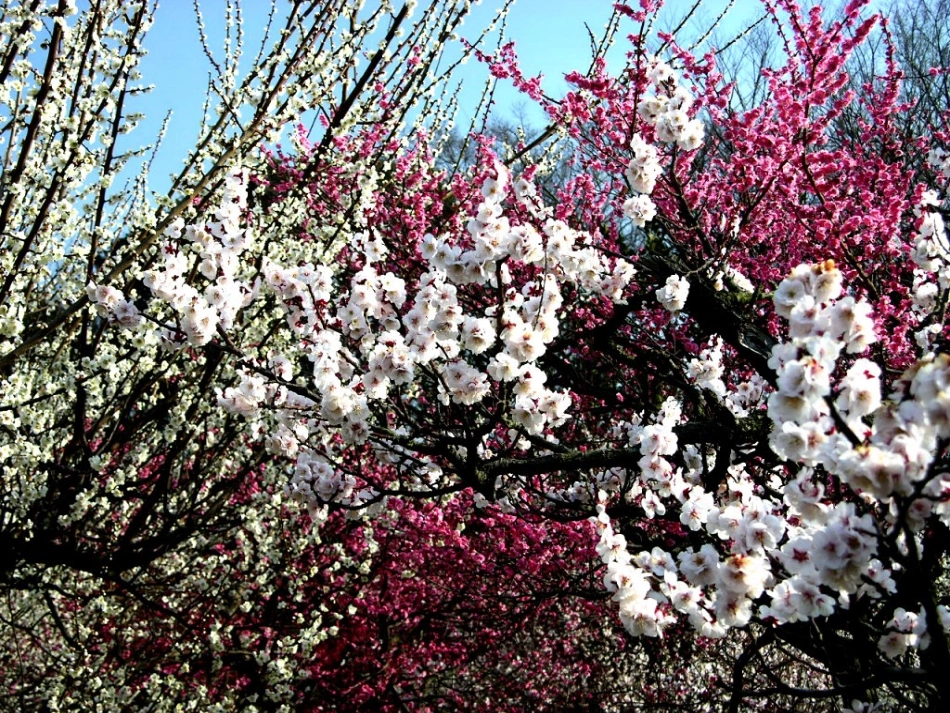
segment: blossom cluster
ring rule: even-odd
[[[655,294],[658,300],[664,308],[673,313],[678,312],[684,308],[688,297],[690,284],[686,278],[678,275],[671,275],[666,281],[665,285],[661,288],[657,289]]]
[[[837,361],[842,352],[859,353],[875,338],[867,304],[848,296],[841,298],[840,273],[827,264],[796,271],[775,293],[776,310],[789,318],[791,342],[776,347],[772,359],[778,375],[778,389],[769,399],[769,412],[775,426],[770,444],[779,455],[809,466],[821,465],[859,493],[890,508],[890,516],[918,530],[933,512],[948,522],[947,496],[950,492],[950,478],[931,469],[938,442],[950,435],[950,393],[945,386],[950,372],[950,356],[930,353],[905,373],[888,399],[882,400],[881,369],[875,362],[862,357],[853,361],[837,384],[832,383]]]
[[[745,417],[764,403],[765,394],[768,387],[767,383],[759,374],[752,374],[747,380],[739,382],[734,388],[726,384],[726,368],[724,362],[724,345],[721,337],[714,337],[709,346],[700,351],[698,356],[690,360],[686,366],[686,376],[699,387],[711,393],[735,415],[739,417]]]
[[[689,114],[693,99],[688,89],[680,84],[678,72],[657,57],[651,57],[645,76],[653,92],[641,99],[636,108],[639,116],[652,129],[652,133],[659,142],[675,144],[682,151],[693,151],[701,146],[704,134],[703,123]],[[646,140],[641,133],[635,133],[630,142],[631,158],[625,170],[626,181],[633,194],[622,205],[623,214],[641,229],[657,215],[657,207],[650,196],[663,172],[658,149]],[[689,284],[685,277],[671,275],[663,287],[656,291],[657,298],[666,309],[674,313],[683,309],[688,295]]]
[[[602,479],[601,501],[609,497],[611,491],[625,489],[625,498],[637,502],[649,518],[667,513],[667,505],[678,508],[680,522],[691,531],[711,535],[711,541],[698,548],[686,548],[676,556],[660,547],[634,554],[628,553],[622,536],[614,534],[605,506],[601,505],[595,523],[601,537],[598,552],[607,568],[605,583],[621,604],[621,617],[632,634],[658,635],[679,613],[686,616],[691,625],[704,636],[721,638],[729,627],[747,625],[754,611],[753,602],[764,593],[766,585],[774,581],[768,553],[782,539],[787,526],[771,503],[752,494],[752,484],[747,473],[739,466],[730,466],[728,486],[722,501],[702,486],[700,456],[694,448],[686,448],[688,467],[676,468],[666,457],[678,452],[678,440],[674,430],[682,418],[680,404],[668,399],[655,423],[647,425],[630,424],[624,429],[631,445],[638,445],[643,456],[639,462],[640,476],[637,483],[625,483],[622,478]],[[729,543],[728,553],[722,557],[715,543]],[[637,615],[624,614],[625,606]]]
[[[313,370],[302,383],[291,355],[274,352],[265,363],[248,357],[238,364],[239,384],[218,389],[218,406],[258,423],[270,452],[297,461],[287,493],[322,517],[329,501],[356,509],[381,502],[379,489],[334,466],[344,457],[342,449],[369,443],[379,451],[402,450],[398,464],[428,481],[433,473],[431,459],[407,443],[397,447],[376,405],[393,398],[412,399],[419,388],[435,387],[434,395],[445,405],[476,406],[497,392],[506,392],[514,442],[565,423],[572,402],[567,390],[546,388],[547,375],[535,365],[558,335],[564,287],[618,303],[635,270],[621,258],[608,258],[593,247],[589,236],[550,216],[527,179],[512,180],[499,162],[481,187],[481,197],[461,236],[427,234],[418,249],[421,272],[412,284],[388,268],[389,249],[382,237],[366,232],[356,235],[354,257],[359,264],[342,289],[331,267],[306,263],[289,268],[264,258],[259,281],[241,279],[242,253],[250,246],[251,230],[243,226],[242,213],[246,206],[246,175],[238,169],[230,172],[213,222],[186,225],[180,219],[169,227],[161,264],[146,273],[144,281],[160,304],[168,303],[177,317],[173,324],[159,323],[164,343],[200,346],[231,329],[239,311],[265,295],[272,295]],[[98,308],[116,318],[124,299],[116,289],[90,287]],[[486,289],[498,299],[474,303],[466,295],[473,289]],[[507,201],[523,219],[515,225],[503,211]],[[196,270],[208,283],[202,292],[189,281]]]
[[[637,106],[637,114],[653,128],[658,140],[667,143],[675,143],[681,150],[690,151],[699,148],[703,141],[704,129],[702,122],[688,114],[694,100],[688,89],[679,83],[679,73],[669,64],[655,57],[650,59],[646,75],[655,89],[654,93],[643,98]]]
[[[145,271],[142,281],[155,297],[172,307],[177,316],[175,323],[164,325],[161,336],[171,348],[186,343],[200,347],[211,340],[219,327],[230,329],[238,312],[253,299],[253,287],[238,277],[241,253],[251,246],[253,231],[242,224],[247,204],[247,173],[235,167],[225,177],[220,204],[212,214],[213,220],[186,226],[182,218],[177,218],[164,231],[166,242],[161,251],[160,265]],[[138,308],[115,287],[90,282],[87,286],[87,295],[99,313],[124,328],[135,329],[145,320]],[[197,254],[197,271],[210,283],[203,292],[190,283],[191,264],[189,253]]]
[[[934,319],[950,288],[950,243],[947,238],[944,221],[939,209],[940,201],[936,191],[928,190],[923,192],[915,209],[917,227],[911,252],[911,258],[916,265],[912,297],[914,312],[921,326],[915,335],[916,342],[922,349],[930,349],[942,329],[941,321]],[[940,168],[941,162],[935,163],[935,157],[931,155],[930,160],[934,168]]]
[[[656,207],[650,197],[662,172],[662,168],[656,147],[647,142],[640,134],[635,134],[630,143],[632,157],[626,168],[625,174],[628,184],[634,195],[626,200],[623,205],[623,213],[638,227],[643,227],[656,216]]]
[[[242,223],[247,200],[247,174],[239,167],[235,167],[226,175],[219,206],[212,213],[214,220],[185,227],[183,218],[176,219],[164,232],[169,242],[165,246],[163,264],[146,272],[143,281],[156,297],[170,305],[179,316],[178,325],[166,327],[164,335],[172,344],[180,344],[183,338],[192,346],[207,345],[219,328],[230,329],[239,310],[248,305],[253,297],[252,287],[237,277],[241,253],[251,247],[253,231]],[[190,262],[183,250],[187,244],[197,255],[197,271],[211,283],[201,292],[187,281]]]
[[[799,267],[775,290],[774,301],[777,314],[789,321],[790,342],[775,347],[769,365],[777,373],[777,391],[769,397],[769,413],[775,424],[769,443],[780,456],[809,465],[836,460],[836,451],[850,446],[843,434],[833,433],[835,426],[831,413],[832,375],[841,352],[860,353],[875,339],[869,304],[849,296],[841,299],[842,275],[831,261],[820,265]],[[864,435],[863,419],[880,405],[879,367],[865,358],[855,362],[840,386],[840,393],[835,403],[845,420]]]
[[[654,591],[647,574],[633,562],[633,558],[627,550],[626,539],[613,531],[609,518],[602,509],[596,521],[601,536],[597,551],[606,565],[604,584],[618,604],[620,617],[626,629],[634,635],[657,636],[662,634],[663,628],[675,621],[669,612],[668,600]]]
[[[839,359],[863,352],[876,338],[868,304],[843,293],[843,276],[831,261],[797,267],[774,293],[775,311],[789,322],[789,341],[775,346],[770,364],[776,371],[776,388],[767,401],[774,426],[770,445],[780,457],[804,467],[784,483],[774,473],[772,486],[782,493],[781,503],[760,496],[743,464],[728,465],[726,487],[712,492],[706,490],[694,448],[683,449],[684,468],[675,468],[666,458],[679,450],[674,429],[679,417],[668,401],[655,425],[628,425],[629,444],[641,446],[641,479],[631,486],[619,471],[599,476],[598,553],[607,568],[605,584],[619,604],[621,620],[632,634],[658,636],[679,612],[704,636],[722,636],[730,627],[743,626],[753,620],[782,624],[824,617],[858,597],[877,599],[895,591],[895,573],[902,568],[900,561],[878,559],[887,537],[905,538],[901,526],[918,530],[932,513],[946,520],[950,483],[930,468],[938,439],[950,438],[949,356],[927,356],[906,373],[888,401],[881,400],[881,368],[868,358],[855,358],[837,381]],[[661,548],[631,554],[623,536],[614,532],[609,514],[611,494],[622,490],[652,518],[674,503],[684,527],[708,539],[704,544],[683,549],[675,556]],[[925,613],[909,614],[900,610],[880,640],[881,651],[892,657],[910,648],[925,648],[929,640]],[[721,397],[721,356],[718,341],[690,365],[691,378]],[[815,468],[836,475],[858,495],[857,501],[829,501]]]
[[[91,281],[86,286],[87,296],[91,303],[95,305],[97,313],[122,327],[129,329],[135,329],[143,323],[144,319],[133,301],[127,300],[121,291],[108,285],[97,285]]]

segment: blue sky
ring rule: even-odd
[[[190,142],[195,141],[207,80],[209,66],[200,46],[191,0],[164,0],[158,8],[154,25],[146,41],[147,55],[142,63],[143,83],[156,85],[153,93],[138,101],[135,110],[145,112],[147,119],[132,136],[132,141],[147,142],[154,135],[167,111],[172,111],[169,130],[152,172],[152,189],[160,189],[168,184],[163,178],[180,167]],[[574,69],[586,69],[590,61],[590,47],[585,22],[596,35],[602,30],[610,15],[613,0],[517,0],[508,17],[507,36],[515,41],[523,71],[528,76],[544,73],[544,90],[556,96],[564,92],[563,74]],[[225,0],[202,0],[201,4],[213,49],[218,50],[225,23]],[[263,27],[269,2],[265,0],[246,0],[243,4],[244,17],[249,39],[246,54],[254,54],[254,29]],[[461,34],[472,40],[503,3],[496,0],[485,0],[473,12]],[[751,0],[739,0],[722,27],[724,35],[736,32],[760,6]],[[504,86],[497,93],[496,113],[512,117],[523,102],[518,94]],[[467,103],[475,103],[486,73],[485,68],[473,61],[463,67],[465,85],[478,87],[478,91],[469,92]],[[668,18],[680,15],[692,6],[693,0],[670,0],[663,11]],[[706,20],[717,15],[726,0],[707,0]],[[614,52],[615,63],[621,63],[625,44],[622,40]],[[541,124],[540,113],[527,113],[528,122]],[[471,109],[463,106],[460,119],[469,118]]]

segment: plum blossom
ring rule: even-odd
[[[632,190],[642,194],[651,194],[662,170],[656,148],[644,140],[640,134],[635,134],[631,141],[630,147],[633,155],[625,174]]]
[[[642,228],[656,216],[656,207],[652,200],[646,194],[639,194],[626,200],[623,205],[623,212],[626,217],[633,221],[634,225]]]
[[[665,286],[656,291],[656,297],[663,307],[674,314],[684,308],[689,292],[689,283],[686,278],[676,275],[671,275],[666,281]]]

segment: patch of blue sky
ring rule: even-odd
[[[147,141],[157,133],[166,114],[171,112],[167,132],[152,168],[150,189],[161,192],[169,185],[168,176],[179,172],[184,158],[197,139],[211,66],[201,46],[192,0],[165,0],[157,9],[154,25],[145,41],[148,52],[141,65],[144,84],[154,84],[154,91],[136,98],[132,109],[147,116],[135,133],[136,141]],[[543,75],[542,89],[548,96],[559,97],[569,88],[563,76],[573,70],[585,71],[591,63],[592,39],[601,36],[613,10],[613,0],[516,0],[505,19],[505,37],[515,41],[522,73],[527,77]],[[718,20],[715,32],[706,39],[705,48],[722,46],[764,15],[762,4],[748,0],[703,0],[696,9],[693,1],[669,0],[653,30],[670,31],[683,24],[680,36],[698,39]],[[496,116],[536,127],[543,126],[544,115],[505,80],[500,80],[495,90],[492,110]],[[456,123],[463,127],[471,123],[488,74],[487,67],[472,59],[460,67],[456,79],[462,86]],[[241,4],[245,39],[243,67],[247,67],[259,48],[271,3],[266,0],[249,0]],[[202,0],[200,4],[210,47],[222,60],[228,4],[225,0]],[[475,6],[459,35],[473,41],[504,4],[502,0],[486,0]],[[607,55],[608,68],[615,72],[622,68],[629,45],[625,36],[638,28],[627,19]],[[482,49],[490,52],[498,43],[498,35],[488,37]],[[363,12],[371,9],[379,0],[367,0]],[[449,58],[460,49],[446,48]]]

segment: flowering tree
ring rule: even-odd
[[[253,702],[308,700],[277,655],[291,631],[301,661],[334,631],[334,622],[296,601],[276,563],[297,568],[343,566],[345,552],[283,537],[281,506],[271,500],[281,468],[242,418],[226,415],[214,404],[214,386],[234,371],[226,344],[177,349],[175,339],[147,329],[157,321],[147,271],[166,262],[165,240],[180,216],[204,215],[210,199],[226,201],[207,237],[234,239],[245,260],[280,259],[293,264],[302,254],[329,261],[362,219],[363,204],[390,180],[384,158],[389,142],[449,116],[441,52],[467,12],[465,3],[431,3],[413,16],[411,7],[380,5],[358,13],[346,2],[294,2],[274,8],[255,64],[242,74],[239,6],[230,6],[225,56],[213,52],[199,25],[211,64],[212,90],[194,151],[166,196],[148,195],[148,151],[128,143],[140,81],[137,71],[145,33],[156,11],[153,3],[99,2],[87,7],[63,2],[4,3],[0,12],[3,164],[0,179],[0,376],[3,396],[0,402],[0,541],[3,547],[3,703],[10,710],[98,705],[103,710],[175,707],[181,699],[243,708]],[[289,190],[252,237],[234,227],[255,202],[267,202],[265,186],[248,198],[230,182],[232,164],[260,162],[258,148],[305,112],[313,112],[321,126],[307,171],[327,190],[309,244],[288,240],[301,207]],[[207,329],[209,312],[219,315],[251,298],[250,284],[234,282],[179,325],[193,338]],[[179,255],[189,281],[235,270],[234,256],[223,250],[196,271]],[[345,137],[358,125],[372,125],[372,137],[359,157],[350,151]],[[253,634],[216,643],[215,622],[231,631],[251,620]],[[309,586],[323,598],[343,586],[329,575]],[[255,320],[263,344],[272,326],[265,313]],[[332,654],[315,669],[332,671]],[[408,121],[411,107],[418,109],[418,125]],[[277,638],[258,632],[266,627],[283,633]],[[293,610],[281,619],[270,607]]]
[[[56,233],[47,213],[58,196],[90,196],[104,221],[107,193],[82,193],[87,173],[66,193],[38,168],[4,199],[34,222],[36,235],[3,229],[16,246],[5,288],[5,483],[3,540],[18,561],[6,572],[29,628],[81,650],[109,683],[56,681],[63,702],[110,692],[115,706],[143,707],[165,697],[213,701],[222,706],[335,706],[338,694],[357,705],[533,707],[581,697],[592,705],[632,705],[631,694],[606,687],[581,693],[571,683],[582,670],[606,681],[615,658],[586,627],[601,619],[620,621],[630,641],[665,638],[661,659],[694,692],[623,677],[645,703],[785,710],[801,706],[924,709],[947,702],[948,592],[947,355],[943,353],[950,252],[941,217],[949,172],[945,125],[906,137],[899,67],[892,53],[860,93],[849,90],[848,59],[881,23],[854,0],[835,22],[786,0],[764,3],[785,58],[762,72],[767,90],[754,106],[734,109],[712,53],[699,57],[653,29],[657,2],[636,7],[618,3],[615,21],[632,26],[626,67],[614,77],[600,59],[556,102],[520,72],[511,46],[477,56],[546,110],[558,149],[569,148],[574,170],[552,199],[538,190],[541,167],[520,167],[531,146],[500,146],[478,135],[475,165],[453,175],[439,169],[438,148],[421,127],[400,134],[399,121],[425,71],[367,76],[372,102],[314,94],[271,122],[272,104],[254,114],[268,128],[303,108],[323,107],[324,133],[295,132],[291,150],[272,149],[259,162],[237,149],[216,154],[214,176],[197,181],[177,206],[129,213],[138,238],[102,225]],[[396,41],[403,13],[373,15],[410,68],[432,63],[420,51],[442,14],[432,10],[412,41]],[[22,155],[42,134],[44,98],[60,85],[38,79],[33,120],[10,119]],[[156,625],[137,631],[98,589],[106,582]],[[51,46],[64,47],[66,2],[51,17]],[[71,622],[96,633],[99,648],[72,644]],[[103,611],[90,619],[63,613],[77,602]],[[225,101],[224,118],[267,92]],[[157,649],[152,672],[127,662]],[[500,645],[515,621],[526,621],[510,648]],[[85,575],[63,585],[62,568]]]

